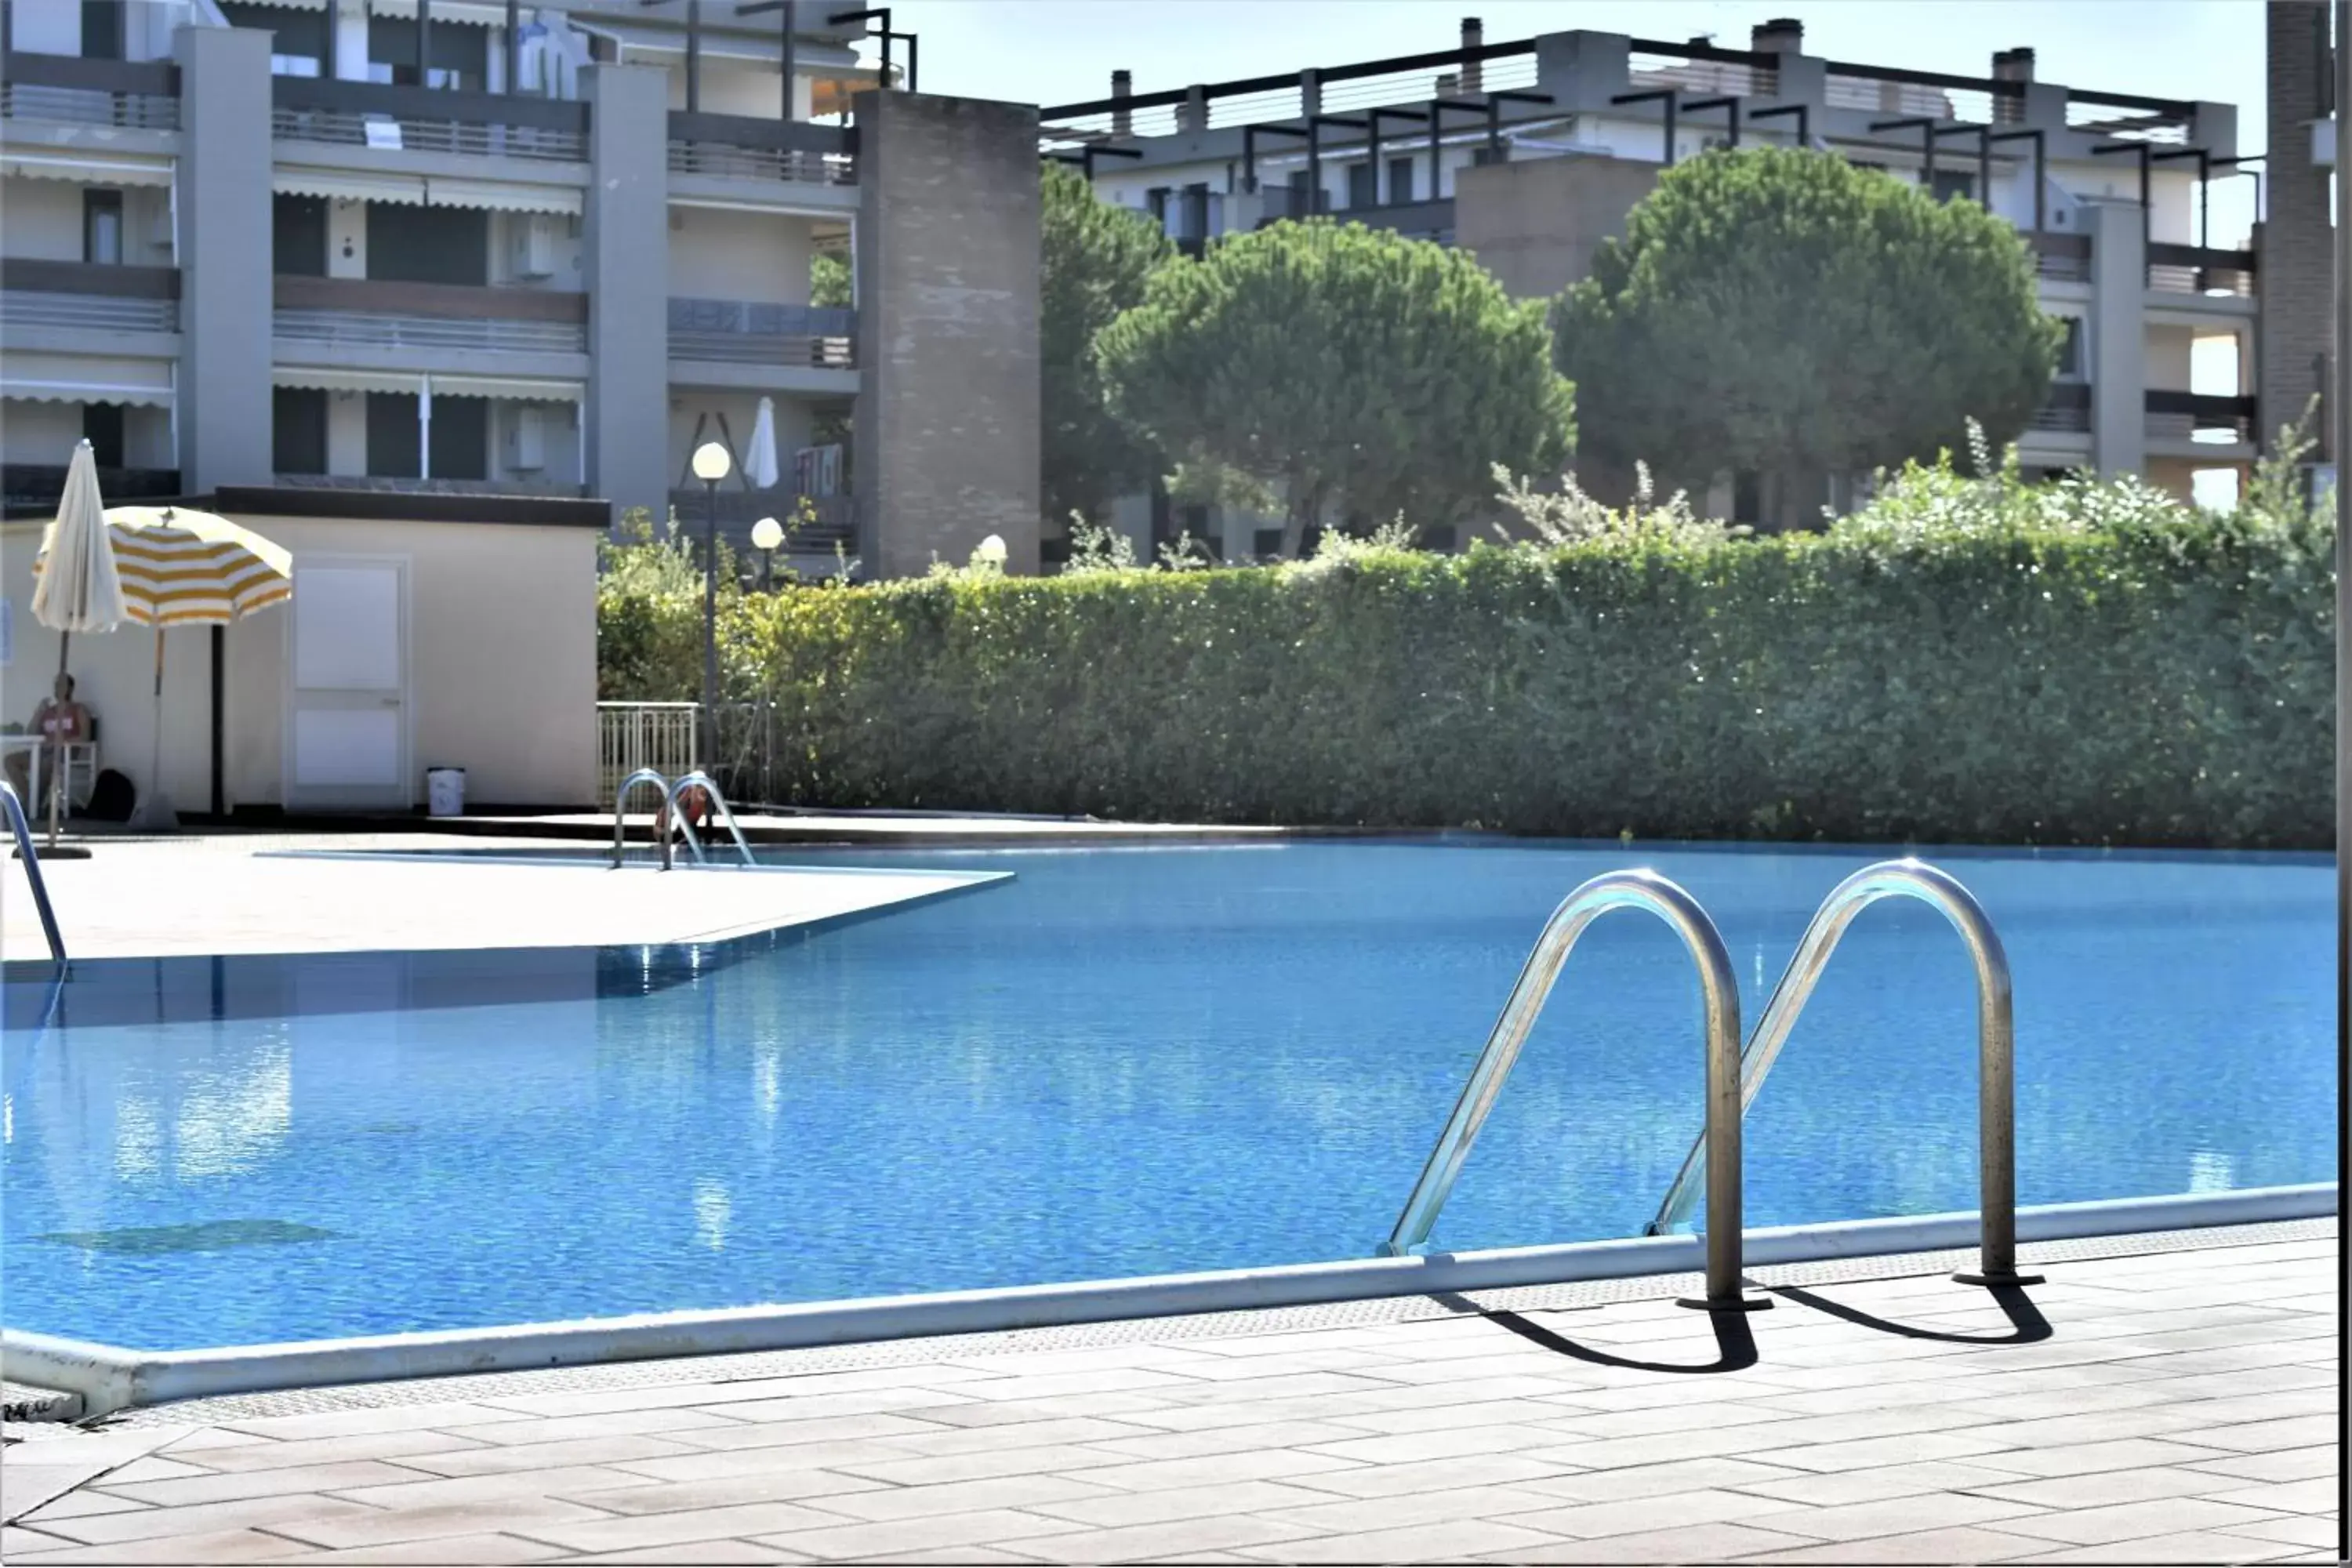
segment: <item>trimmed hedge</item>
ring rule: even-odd
[[[968,576],[730,597],[722,635],[731,694],[777,701],[786,798],[829,805],[1091,814],[1133,819],[1482,827],[1570,836],[2324,847],[2332,841],[2332,538],[2322,530],[2263,524],[2249,514],[2089,531],[1982,531],[1894,538],[1853,531],[1687,544],[1652,539],[1440,556],[1379,552],[1280,570],[1116,571],[1010,582]],[[699,605],[606,598],[608,695],[689,696],[694,657]]]

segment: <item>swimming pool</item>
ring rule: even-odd
[[[1820,897],[1875,851],[1491,843],[1338,841],[1139,849],[793,853],[793,863],[1017,870],[1014,882],[804,939],[757,938],[714,947],[81,963],[46,1027],[47,985],[11,973],[3,1043],[8,1327],[163,1350],[1367,1257],[1387,1233],[1539,927],[1563,893],[1599,870],[1646,863],[1691,889],[1723,929],[1752,1019]],[[1972,888],[2002,930],[2017,978],[2019,1200],[2030,1205],[2334,1179],[2333,861],[2315,856],[1925,852]],[[1974,997],[1960,945],[1933,910],[1891,902],[1853,928],[1748,1121],[1748,1224],[1756,1226],[1974,1207]],[[1676,939],[1655,921],[1612,917],[1581,945],[1437,1226],[1435,1242],[1455,1249],[1628,1236],[1648,1218],[1699,1121],[1697,990]]]

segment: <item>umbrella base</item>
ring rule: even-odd
[[[169,797],[160,792],[137,802],[125,826],[130,830],[146,832],[176,831],[179,826],[178,814]]]
[[[37,850],[37,858],[43,861],[55,860],[87,859],[91,858],[91,850],[81,845],[60,845]],[[11,851],[11,858],[23,859],[21,851]]]

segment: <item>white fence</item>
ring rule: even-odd
[[[673,780],[697,766],[697,722],[700,705],[688,702],[598,702],[597,712],[600,805],[609,808],[620,782],[639,768],[652,768]],[[637,803],[640,809],[651,809],[648,796]]]

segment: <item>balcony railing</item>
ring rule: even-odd
[[[668,301],[669,356],[677,359],[846,369],[855,367],[856,313],[854,310],[675,297]]]
[[[2092,404],[2091,387],[2086,383],[2061,381],[2052,384],[2042,405],[2030,419],[2029,427],[2033,430],[2053,433],[2085,433],[2089,430]]]
[[[2147,246],[2147,286],[2151,291],[2195,295],[2223,295],[2250,298],[2254,292],[2256,253],[2152,242]]]
[[[772,517],[789,526],[794,517],[800,498],[789,489],[747,489],[721,486],[716,492],[719,534],[738,554],[757,561],[749,539],[752,525],[761,518]],[[855,498],[848,495],[808,498],[816,514],[814,521],[791,532],[780,554],[830,553],[837,542],[854,548],[856,526]],[[669,500],[681,536],[698,545],[709,513],[712,498],[700,488],[672,490]]]
[[[177,331],[180,275],[176,268],[85,263],[12,258],[0,260],[0,321],[7,324],[105,331],[168,332]]]
[[[273,336],[289,341],[352,346],[582,354],[586,349],[586,295],[568,292],[280,275],[275,281]]]
[[[168,61],[128,62],[47,54],[9,52],[0,63],[0,118],[172,132],[179,128],[179,71]]]
[[[62,465],[9,463],[0,466],[0,499],[10,515],[41,515],[54,510],[63,491],[68,468]],[[183,491],[178,469],[117,467],[100,467],[96,470],[101,495],[109,504],[178,497]]]
[[[588,105],[583,102],[327,79],[280,76],[272,78],[272,132],[274,139],[412,151],[581,163],[587,158]]]
[[[2258,399],[2250,395],[2219,395],[2152,389],[2145,393],[2147,434],[2155,438],[2206,440],[2218,444],[2252,443],[2257,439]]]
[[[2089,236],[2028,230],[2026,237],[2034,253],[2039,277],[2055,281],[2086,282],[2090,275],[2092,244]]]
[[[741,116],[672,111],[669,116],[668,167],[671,174],[778,182],[845,185],[856,183],[856,130]]]
[[[578,498],[585,492],[583,485],[465,478],[365,475],[331,475],[281,472],[273,477],[279,488],[415,495],[449,495],[537,498]]]

